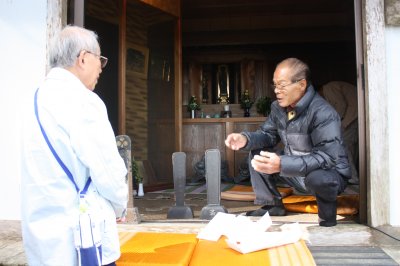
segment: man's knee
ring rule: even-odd
[[[312,172],[307,175],[305,179],[305,184],[308,189],[314,194],[322,196],[328,200],[334,200],[341,191],[342,184],[340,175],[333,170],[324,170],[320,169]]]
[[[312,191],[318,190],[321,188],[326,188],[327,186],[331,186],[335,183],[335,178],[333,178],[333,174],[331,171],[319,169],[314,171],[313,171],[308,174],[305,179],[305,184],[309,189],[314,190]]]

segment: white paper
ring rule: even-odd
[[[233,214],[229,214],[218,212],[214,217],[207,225],[204,229],[199,232],[197,238],[212,241],[216,241],[223,235],[229,238],[235,239],[239,239],[249,234],[264,232],[272,225],[272,221],[268,213],[267,213],[261,218],[256,222],[252,221],[249,217],[243,216],[237,216]]]
[[[293,243],[301,239],[303,233],[298,224],[297,223],[281,226],[281,232],[266,232],[268,228],[272,225],[272,221],[268,213],[267,213],[256,222],[252,221],[249,217],[223,213],[219,212],[197,236],[197,238],[212,241],[217,241],[223,234],[227,237],[226,241],[229,247],[243,254],[259,250],[283,245]]]
[[[297,228],[291,228],[290,230],[277,232],[262,232],[260,233],[247,235],[247,236],[240,239],[235,239],[227,238],[226,241],[229,247],[239,252],[244,254],[264,249],[280,246],[288,244],[294,243],[300,240],[302,236],[302,232],[300,228],[297,223],[293,225]]]
[[[226,229],[232,226],[233,226],[233,221],[236,217],[236,215],[232,214],[228,214],[220,212],[218,212],[213,218],[207,225],[207,226],[200,231],[197,236],[197,238],[207,240],[213,241],[217,241],[221,236],[226,234]]]

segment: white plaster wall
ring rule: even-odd
[[[0,31],[1,35],[0,48],[0,121],[1,125],[0,132],[0,220],[20,220],[20,159],[19,150],[20,146],[19,135],[19,112],[22,99],[33,92],[44,78],[46,65],[46,26],[47,0],[0,0]]]
[[[388,224],[390,219],[390,196],[389,155],[388,100],[386,52],[386,33],[384,15],[384,2],[375,0],[363,0],[365,7],[363,20],[364,24],[364,43],[365,91],[366,119],[366,136],[367,178],[368,224],[374,227],[382,225]]]
[[[390,224],[394,226],[400,226],[400,212],[398,194],[398,190],[400,187],[400,170],[399,166],[400,160],[400,121],[399,116],[400,82],[400,27],[386,27],[386,52],[387,74],[388,104],[389,155],[390,190]]]

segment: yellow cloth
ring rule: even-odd
[[[225,241],[226,237],[221,237],[217,242],[202,240],[198,241],[195,234],[152,233],[148,232],[120,232],[121,254],[120,259],[115,263],[119,266],[124,265],[143,265],[150,266],[173,265],[182,266],[186,265],[195,266],[229,266],[233,265],[238,266],[245,266],[249,265],[258,266],[281,266],[300,265],[309,266],[316,265],[311,253],[303,240],[299,241],[295,243],[250,253],[246,254],[242,254],[228,247]]]
[[[307,196],[291,195],[291,196],[284,198],[283,201],[286,210],[290,212],[313,213],[318,213],[318,209],[316,200],[314,196]],[[359,195],[339,195],[337,198],[337,215],[353,215],[358,213],[359,203]]]
[[[188,265],[194,249],[198,241],[195,234],[158,233],[151,233],[139,232],[129,238],[129,234],[120,233],[121,251],[121,256],[116,263],[118,266],[137,265],[155,266],[156,265],[168,265],[179,266]]]
[[[255,199],[255,194],[251,186],[237,185],[236,185],[227,191],[221,192],[221,199],[227,200],[246,201],[254,201]],[[292,194],[294,189],[290,188],[278,188],[278,189],[280,193],[283,198],[288,196]]]
[[[269,266],[285,266],[296,265],[300,266],[302,265],[309,266],[316,265],[310,251],[306,245],[302,240],[295,243],[273,248],[258,251],[246,254],[242,254],[228,247],[225,241],[225,237],[221,237],[219,241],[215,242],[204,240],[200,240],[196,246],[190,262],[190,266],[212,266],[216,265],[221,266],[246,266],[251,265],[258,266],[256,265]]]
[[[318,209],[315,197],[308,195],[292,195],[293,189],[291,188],[278,188],[283,198],[283,202],[286,210],[290,212],[305,213],[318,213]],[[355,195],[339,195],[337,198],[337,214],[342,215],[353,215],[358,213],[359,203],[359,195],[357,194]],[[229,190],[221,193],[221,198],[225,200],[250,201],[254,201],[255,195],[251,186],[236,185]]]

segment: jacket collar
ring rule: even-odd
[[[307,88],[306,92],[296,105],[293,110],[295,111],[297,117],[298,116],[304,111],[304,110],[308,108],[309,105],[316,93],[314,87],[310,84]]]

